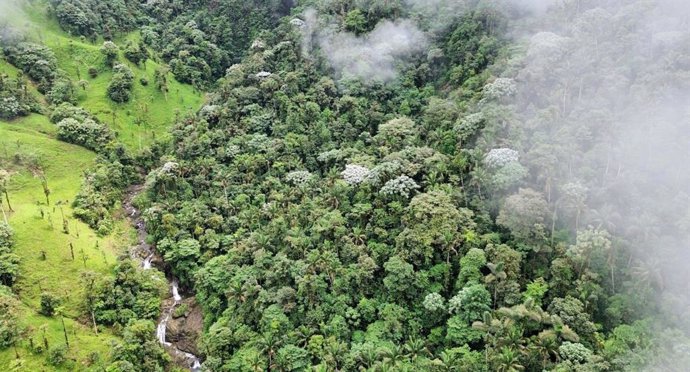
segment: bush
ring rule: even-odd
[[[67,358],[67,350],[66,346],[62,345],[58,345],[51,348],[49,350],[47,358],[48,363],[52,366],[60,366],[66,362]]]
[[[21,77],[14,79],[10,78],[6,75],[2,74],[0,77],[0,119],[10,120],[20,116],[25,116],[32,112],[40,112],[40,107],[37,100],[28,90],[26,85]]]
[[[119,49],[116,44],[110,41],[103,42],[100,52],[104,55],[105,60],[105,64],[110,67],[112,67],[118,56]]]
[[[0,282],[7,286],[11,286],[14,282],[19,273],[19,265],[20,261],[19,257],[12,252],[12,248],[14,243],[13,236],[14,234],[11,228],[7,224],[0,222]]]
[[[49,317],[54,315],[56,310],[60,303],[60,299],[52,294],[43,292],[41,295],[40,304],[40,308],[39,313],[45,316]]]
[[[123,146],[119,144],[107,147],[108,151],[97,158],[96,166],[87,173],[79,192],[73,201],[74,215],[96,230],[100,236],[105,235],[112,229],[112,220],[109,211],[121,198],[124,188],[138,181],[138,170],[134,164],[135,160],[128,154]]]
[[[39,83],[39,91],[46,94],[52,85],[53,81],[56,77],[57,69],[57,60],[52,50],[44,46],[32,43],[22,42],[12,46],[6,47],[4,50],[8,61],[19,68],[26,73],[30,78]]]
[[[138,65],[143,62],[148,58],[148,52],[143,44],[135,44],[129,41],[124,52],[125,58],[134,63]]]
[[[66,78],[61,78],[55,80],[50,90],[46,95],[48,102],[52,104],[71,103],[76,103],[76,98],[74,90],[74,86],[70,80]]]
[[[19,308],[20,304],[18,300],[7,287],[0,285],[0,349],[11,346],[17,339],[20,333],[19,322]]]
[[[63,103],[53,108],[50,117],[50,121],[56,124],[67,118],[71,118],[81,122],[91,117],[89,113],[81,107],[75,106],[69,103]]]
[[[117,324],[129,324],[134,320],[146,319],[154,321],[158,316],[161,302],[160,293],[165,290],[165,282],[158,271],[154,270],[143,271],[138,264],[130,260],[124,260],[119,263],[115,270],[115,276],[104,277],[98,284],[95,291],[94,312],[97,323],[110,325]]]
[[[112,32],[120,32],[132,30],[140,19],[140,5],[138,1],[129,1],[69,0],[50,0],[56,16],[61,27],[69,33],[95,39],[96,35],[101,34],[107,39],[113,37]]]
[[[94,13],[80,3],[73,3],[69,1],[61,1],[55,8],[55,13],[61,27],[67,31],[79,35],[88,36],[92,36],[95,34],[98,27],[97,19]]]
[[[12,228],[7,224],[3,222],[0,222],[0,252],[4,249],[9,249],[13,246],[14,242],[14,232]]]
[[[79,145],[98,152],[102,152],[105,146],[115,138],[107,126],[97,122],[90,118],[85,119],[81,122],[73,118],[67,118],[62,120],[58,124],[58,139],[71,143]]]
[[[98,69],[92,66],[88,68],[88,73],[91,78],[96,78],[98,75]]]
[[[120,103],[128,102],[131,98],[132,92],[134,75],[130,68],[121,64],[119,64],[114,67],[114,72],[115,72],[107,89],[108,96],[115,102]]]

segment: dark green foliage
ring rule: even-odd
[[[63,103],[58,106],[54,107],[49,119],[58,126],[58,139],[79,145],[95,151],[102,154],[108,152],[106,146],[114,140],[114,136],[107,125],[101,123],[94,117],[81,107],[75,106],[69,103]]]
[[[97,152],[104,152],[104,146],[113,140],[113,135],[109,128],[105,125],[88,118],[80,122],[76,119],[70,118],[61,120],[58,124],[58,138],[66,142],[74,143],[93,150]]]
[[[88,224],[100,235],[107,235],[113,229],[113,220],[110,212],[116,203],[121,200],[125,188],[137,180],[137,170],[132,159],[121,145],[109,149],[98,157],[96,165],[86,174],[82,185],[73,202],[74,216]]]
[[[118,263],[114,273],[115,277],[105,277],[98,283],[94,297],[93,309],[96,320],[99,324],[106,324],[111,325],[115,324],[126,325],[131,320],[142,319],[155,320],[158,316],[161,302],[160,295],[166,283],[160,275],[154,275],[154,271],[142,271],[133,261],[125,260]]]
[[[61,122],[62,120],[70,118],[80,122],[82,122],[87,119],[94,119],[87,111],[80,107],[69,103],[63,103],[59,105],[52,108],[52,112],[50,114],[50,121],[55,124]]]
[[[123,329],[123,340],[115,345],[111,353],[113,363],[108,367],[108,371],[132,371],[137,370],[161,372],[167,370],[166,368],[170,363],[170,357],[155,338],[155,323],[149,320],[133,320]]]
[[[7,286],[0,285],[0,349],[6,348],[14,344],[19,337],[21,331],[19,323],[20,309],[20,302]]]
[[[125,45],[124,55],[128,60],[138,65],[141,63],[145,63],[149,56],[148,52],[146,48],[143,43],[138,43],[128,42],[126,46]]]
[[[41,294],[40,302],[40,306],[39,313],[46,316],[51,316],[55,314],[57,308],[60,304],[60,299],[52,294],[45,292]]]
[[[453,83],[458,84],[466,83],[470,79],[478,75],[495,60],[505,42],[501,40],[500,35],[506,26],[506,22],[499,13],[489,7],[484,9],[469,13],[460,18],[452,28],[451,32],[445,37],[443,48],[449,67],[448,80]]]
[[[19,274],[20,257],[13,253],[14,238],[14,233],[10,226],[0,221],[0,284],[4,286],[12,286]]]
[[[128,102],[131,98],[133,85],[134,75],[131,69],[125,65],[121,64],[116,64],[113,69],[113,75],[107,89],[108,97],[115,102],[120,103]]]
[[[74,84],[67,78],[60,77],[55,79],[50,90],[46,94],[46,98],[49,103],[57,105],[63,103],[69,103],[76,104],[76,98]]]
[[[50,348],[48,351],[47,361],[49,365],[56,367],[62,366],[67,360],[67,347],[64,345],[58,345]]]
[[[160,51],[178,80],[197,85],[205,85],[222,76],[226,68],[239,61],[253,41],[264,31],[272,29],[276,24],[279,16],[287,13],[291,2],[278,0],[262,1],[221,0],[206,4],[193,2],[181,8],[174,4],[157,4],[144,7],[149,15],[159,21],[150,27],[145,27],[142,33],[147,44]]]
[[[115,43],[111,41],[105,41],[99,50],[104,57],[105,65],[112,68],[114,64],[118,57],[119,49]]]
[[[85,36],[94,39],[97,34],[109,39],[117,33],[133,29],[141,19],[140,2],[132,0],[116,0],[107,2],[95,0],[50,0],[51,5],[61,27],[72,34]]]
[[[14,45],[10,45],[3,48],[6,57],[9,62],[23,71],[33,80],[38,83],[39,90],[44,93],[48,92],[57,76],[57,61],[53,52],[47,47],[32,43],[25,42],[21,42]]]
[[[40,112],[40,107],[35,97],[30,93],[26,82],[21,75],[16,78],[11,78],[4,74],[0,74],[0,119],[10,120],[20,116],[24,116],[28,115],[32,112]]]

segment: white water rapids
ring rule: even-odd
[[[197,372],[201,370],[201,364],[199,359],[195,355],[179,350],[171,343],[166,341],[166,334],[167,324],[170,319],[175,308],[181,303],[182,299],[179,292],[177,279],[173,278],[171,282],[171,293],[174,301],[173,304],[166,309],[161,319],[157,326],[157,333],[156,335],[159,342],[163,345],[170,348],[178,355],[182,355],[187,360],[191,362],[190,371]],[[143,266],[145,270],[147,268]]]
[[[172,353],[176,356],[181,357],[188,362],[188,368],[193,372],[197,372],[201,371],[201,362],[197,356],[178,349],[173,343],[166,341],[166,336],[167,324],[171,317],[176,307],[180,305],[183,299],[179,292],[179,287],[177,279],[173,277],[170,281],[171,294],[173,299],[173,303],[163,309],[161,319],[157,326],[156,335],[158,341]],[[145,254],[145,256],[141,263],[143,270],[148,270],[152,268],[152,261],[154,257],[154,253],[153,249],[146,241],[147,234],[145,228],[144,222],[139,211],[133,207],[132,202],[133,198],[141,191],[142,186],[134,186],[128,191],[124,206],[130,220],[137,231],[137,246],[132,252],[132,257],[138,259]]]

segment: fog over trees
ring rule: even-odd
[[[14,210],[22,196],[16,183],[27,170],[41,179],[46,198],[62,184],[48,184],[42,160],[0,155],[0,193],[4,218],[0,225],[0,308],[0,347],[42,358],[50,365],[109,371],[165,371],[174,366],[210,371],[683,371],[690,362],[690,174],[685,170],[690,162],[690,5],[681,0],[546,0],[542,1],[444,0],[147,1],[38,0],[6,2],[0,8],[26,18],[23,22],[2,21],[2,61],[15,73],[0,72],[0,129],[45,116],[54,127],[53,138],[94,151],[96,158],[69,202],[71,212],[61,218],[67,236],[71,218],[85,222],[91,236],[122,241],[122,256],[103,275],[88,271],[80,274],[79,323],[118,338],[112,352],[88,363],[70,346],[62,308],[67,299],[41,289],[39,315],[63,320],[64,344],[37,346],[38,334],[20,321],[25,252],[25,238],[13,229]],[[176,112],[164,131],[155,132],[152,145],[127,146],[121,131],[147,130],[151,115],[160,115],[160,104],[185,106],[184,86],[203,98],[190,114]],[[46,13],[62,39],[92,52],[81,68],[66,67],[64,49],[48,46],[28,29],[38,8]],[[136,128],[114,126],[117,116],[136,117]],[[121,233],[133,224],[136,243]]]

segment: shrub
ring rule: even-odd
[[[60,299],[52,294],[45,292],[41,294],[40,304],[40,308],[39,313],[45,316],[49,317],[55,314],[56,309],[60,303]]]
[[[94,13],[84,6],[78,6],[82,3],[73,3],[69,1],[64,1],[59,3],[55,8],[55,13],[61,27],[67,31],[78,35],[91,36],[95,33],[98,26],[97,19]]]
[[[129,41],[124,52],[125,58],[134,63],[138,65],[144,61],[148,58],[148,53],[146,49],[143,44],[135,44]]]
[[[6,47],[4,51],[8,61],[22,70],[32,79],[39,83],[39,90],[43,93],[47,92],[52,85],[53,81],[56,77],[57,67],[57,60],[53,52],[48,47],[32,43],[22,42],[12,46]]]
[[[115,102],[120,103],[128,102],[131,98],[134,75],[130,68],[121,64],[119,64],[114,67],[114,72],[115,72],[107,89],[108,96]]]
[[[116,44],[110,41],[105,41],[101,47],[100,51],[104,56],[105,60],[105,64],[110,67],[112,67],[117,58],[119,50]]]
[[[25,116],[32,112],[40,112],[40,107],[37,100],[28,90],[26,85],[21,77],[13,79],[4,74],[0,76],[0,119],[10,120],[20,116]]]
[[[0,252],[4,249],[8,249],[12,247],[14,243],[14,232],[10,226],[4,222],[0,222]]]
[[[51,122],[56,124],[67,118],[71,118],[81,122],[91,117],[89,113],[81,107],[75,106],[69,103],[63,103],[53,108],[50,117]]]
[[[19,308],[20,304],[18,300],[7,287],[0,285],[0,349],[11,346],[17,339],[20,333],[19,322]]]
[[[112,133],[108,127],[89,118],[85,119],[81,122],[73,118],[66,118],[58,123],[58,139],[88,148],[98,152],[102,151],[104,146],[114,139]]]
[[[66,362],[67,358],[67,348],[63,345],[58,345],[49,349],[47,359],[48,363],[52,366],[60,366]]]
[[[19,257],[12,252],[12,248],[14,243],[13,236],[14,234],[12,229],[7,224],[0,222],[0,282],[5,285],[10,286],[14,283],[19,273]]]
[[[60,78],[55,80],[49,92],[47,92],[46,97],[49,103],[55,104],[66,103],[76,103],[76,98],[74,90],[74,86],[70,80],[66,78]]]

